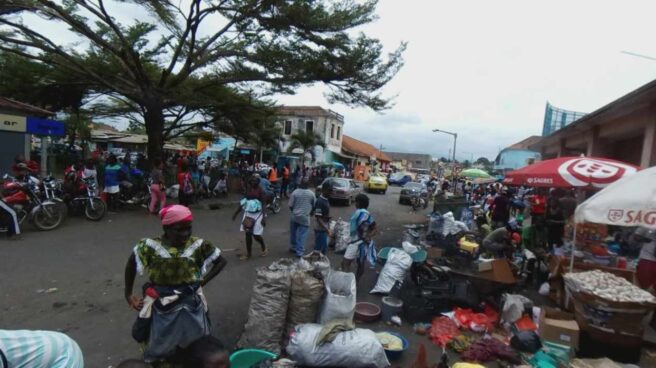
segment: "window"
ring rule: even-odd
[[[422,163],[422,161],[418,160],[414,162],[416,163],[415,164],[421,165]]]
[[[335,129],[335,125],[333,124],[331,124],[331,131],[330,136],[332,140],[334,137]]]
[[[304,123],[306,123],[305,127],[306,132],[313,132],[313,127],[314,121],[309,120]]]
[[[341,127],[338,126],[337,129],[337,140],[340,140],[341,138]]]
[[[284,122],[284,135],[291,135],[292,129],[292,121],[290,120],[288,120]]]

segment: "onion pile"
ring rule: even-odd
[[[597,296],[604,299],[619,302],[656,303],[656,298],[650,293],[634,285],[625,279],[614,275],[610,273],[598,270],[575,273],[568,273],[563,276],[567,285],[576,291],[583,291]]]

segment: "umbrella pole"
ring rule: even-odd
[[[573,245],[571,253],[569,269],[570,269],[570,272],[572,272],[574,263],[576,246],[577,223],[577,222],[578,221],[574,220],[574,228],[573,241]]]

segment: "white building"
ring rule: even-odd
[[[317,147],[317,153],[316,160],[319,162],[326,162],[339,161],[340,157],[349,158],[341,153],[343,131],[344,127],[344,117],[336,112],[317,106],[281,106],[277,108],[277,114],[284,141],[282,151],[286,153],[292,135],[300,131],[313,131],[323,137],[326,148]]]

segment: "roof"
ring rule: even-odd
[[[575,131],[591,128],[596,125],[599,125],[638,110],[651,106],[656,100],[656,79],[650,82],[586,115],[566,126],[545,137],[540,141],[532,145],[531,148],[539,150],[542,146],[558,140]]]
[[[3,97],[0,97],[0,109],[13,111],[17,112],[31,115],[44,116],[49,116],[54,115],[54,113],[36,106],[21,102],[11,99]]]
[[[406,160],[410,160],[414,161],[419,160],[426,160],[428,164],[432,161],[432,157],[428,154],[413,153],[393,152],[387,151],[384,153],[394,161]]]
[[[340,121],[344,121],[344,117],[340,114],[328,109],[324,109],[323,107],[319,106],[289,106],[282,105],[275,108],[278,115],[306,116],[317,116],[332,117]]]
[[[342,135],[342,149],[358,156],[371,157],[376,157],[379,161],[391,162],[391,158],[372,145],[362,141],[356,139],[346,135]]]
[[[111,132],[118,132],[118,130],[114,127],[110,125],[103,123],[98,123],[92,122],[91,124],[91,128],[94,130],[108,131]]]
[[[537,143],[542,140],[543,136],[534,135],[528,137],[523,140],[509,146],[505,148],[508,149],[529,149],[529,147]]]

